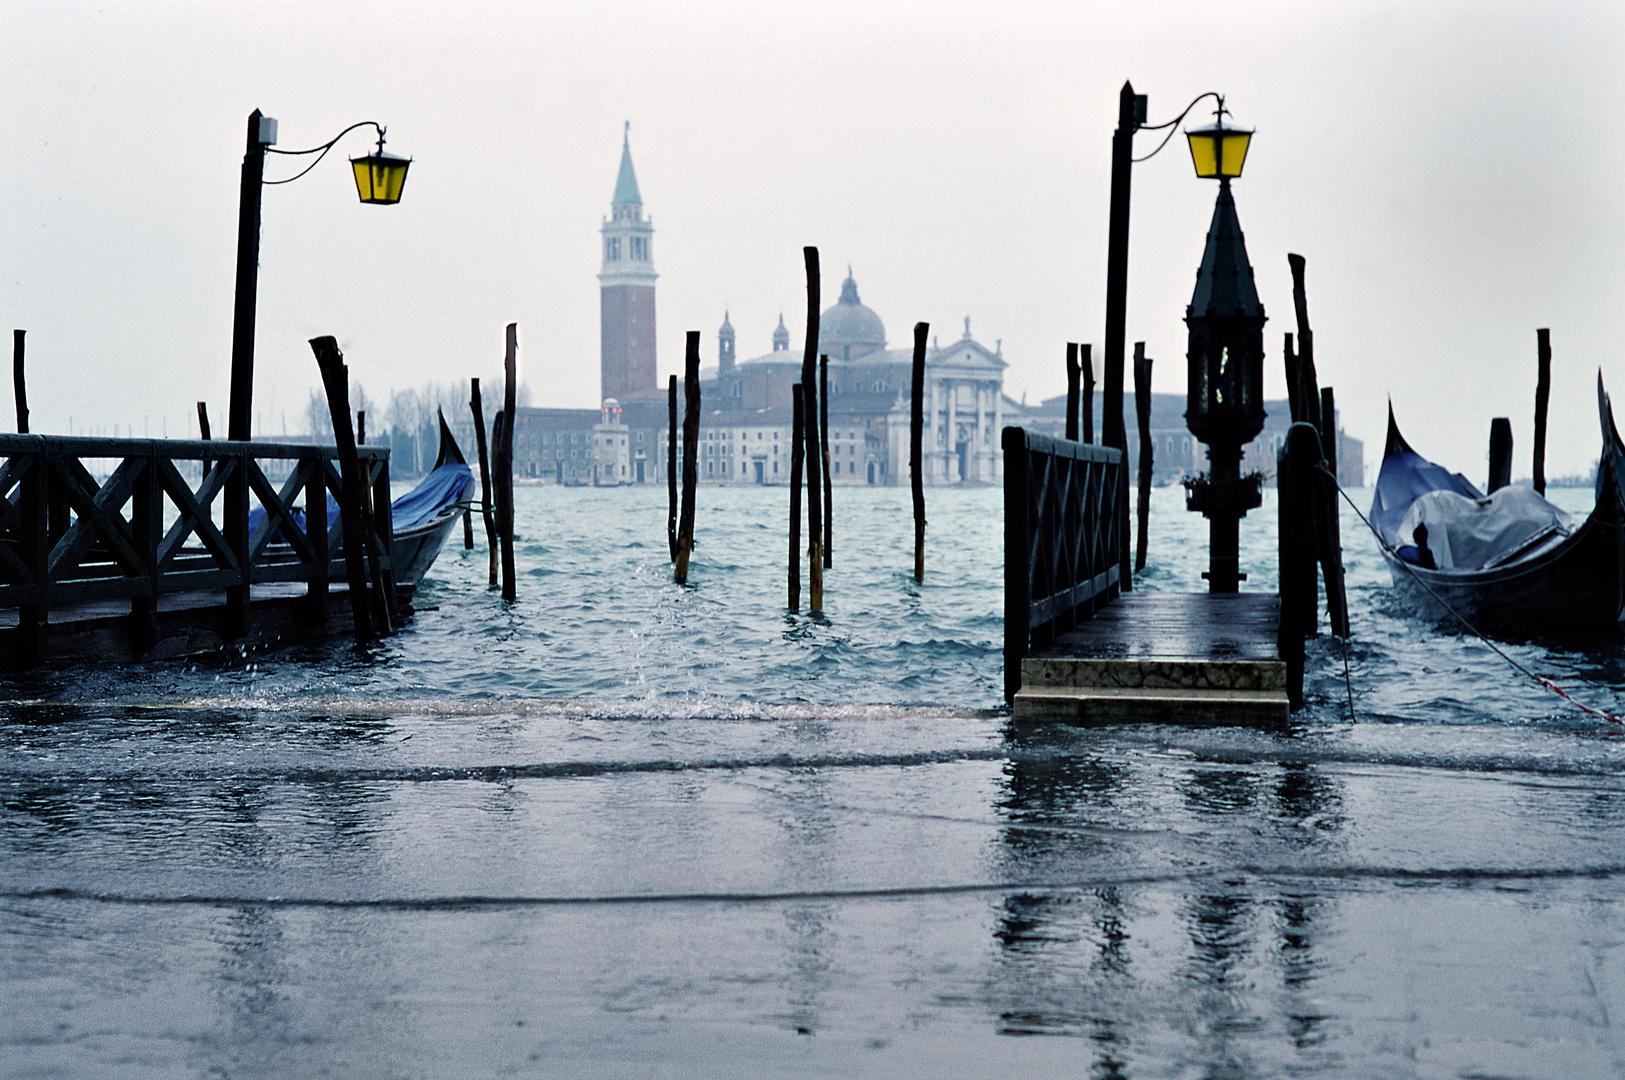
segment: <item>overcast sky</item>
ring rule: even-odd
[[[1282,396],[1281,334],[1294,328],[1286,253],[1306,255],[1320,374],[1376,462],[1389,395],[1416,448],[1481,479],[1490,418],[1512,417],[1519,473],[1528,474],[1537,327],[1551,327],[1555,357],[1549,474],[1584,471],[1597,454],[1595,371],[1625,395],[1618,313],[1625,293],[1625,212],[1621,208],[1624,9],[1616,3],[1511,3],[1480,0],[1185,2],[702,2],[76,3],[9,0],[0,10],[8,57],[0,81],[0,323],[27,329],[35,430],[188,434],[200,397],[224,426],[239,172],[247,113],[257,107],[280,121],[280,147],[311,147],[361,118],[388,124],[391,150],[416,158],[401,205],[362,207],[337,155],[297,183],[265,189],[255,406],[265,430],[298,429],[316,372],[306,339],[333,333],[368,393],[498,372],[505,322],[520,323],[521,368],[536,405],[594,406],[598,392],[598,246],[627,120],[641,188],[654,223],[661,375],[680,368],[684,331],[703,330],[707,362],[726,308],[745,357],[765,352],[781,311],[798,342],[805,316],[801,245],[820,247],[831,301],[848,264],[898,347],[916,321],[1004,346],[1009,394],[1032,401],[1064,390],[1064,342],[1102,342],[1109,143],[1123,79],[1150,96],[1151,121],[1168,120],[1204,89],[1226,92],[1237,122],[1259,132],[1235,197],[1265,304],[1269,394]],[[1135,170],[1128,339],[1148,341],[1158,391],[1183,391],[1184,316],[1216,188],[1194,178],[1181,140]],[[347,157],[368,149],[360,132],[339,147]],[[290,175],[290,159],[271,159],[269,174]]]

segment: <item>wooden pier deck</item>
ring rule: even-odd
[[[1125,592],[1073,629],[1058,635],[1050,647],[1021,660],[1021,686],[1011,702],[1012,716],[1017,722],[1122,723],[1177,723],[1275,725],[1288,723],[1287,665],[1277,654],[1279,603],[1274,594],[1244,593],[1229,594]]]

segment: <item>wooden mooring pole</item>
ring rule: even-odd
[[[1532,477],[1533,489],[1538,494],[1544,495],[1546,488],[1545,466],[1544,462],[1547,436],[1547,422],[1551,372],[1551,356],[1549,328],[1537,329],[1537,378],[1534,423]]]
[[[481,481],[481,509],[489,555],[489,588],[499,584],[498,565],[498,547],[493,509],[492,474],[487,444],[485,423],[479,378],[472,378],[471,383],[470,407],[474,425],[477,454]]]
[[[1513,441],[1510,419],[1505,417],[1497,417],[1492,420],[1489,439],[1489,470],[1486,488],[1486,494],[1492,493],[1510,484],[1513,448]]]
[[[1287,665],[1287,688],[1290,708],[1297,709],[1303,704],[1304,639],[1314,634],[1318,622],[1316,574],[1316,474],[1321,462],[1318,431],[1308,422],[1295,422],[1290,428],[1278,459],[1279,601],[1278,655]]]
[[[25,368],[25,329],[14,329],[13,377],[17,430],[18,434],[29,434],[29,411],[27,403]]]
[[[817,363],[821,303],[819,253],[816,247],[808,246],[803,248],[808,303],[802,375],[804,420],[803,435],[806,441],[805,467],[807,483],[809,583],[809,610],[821,611],[823,606],[822,503],[820,432],[818,420]]]
[[[517,323],[508,323],[505,334],[503,423],[496,450],[497,483],[501,492],[499,531],[501,550],[502,598],[509,603],[516,601],[516,576],[514,550],[513,452],[517,387]]]
[[[1095,438],[1093,398],[1095,385],[1095,377],[1092,364],[1092,345],[1088,343],[1079,345],[1079,364],[1082,381],[1080,399],[1081,419],[1081,437],[1083,442],[1093,443]]]
[[[790,494],[788,542],[788,608],[792,611],[799,610],[801,587],[800,565],[801,555],[801,528],[802,480],[804,445],[803,423],[804,387],[798,382],[792,386],[792,430],[789,486]]]
[[[355,437],[357,446],[361,446],[366,444],[366,414],[365,410],[356,410],[356,420]]]
[[[1148,532],[1148,520],[1154,463],[1152,441],[1150,436],[1152,359],[1145,355],[1145,342],[1135,342],[1133,365],[1133,374],[1139,450],[1136,517],[1137,521],[1134,572],[1138,573],[1144,570],[1147,558]]]
[[[674,373],[668,380],[668,433],[667,466],[668,504],[667,529],[670,559],[675,564],[678,554],[678,464],[677,377]]]
[[[831,459],[829,428],[828,355],[820,355],[819,380],[820,444],[822,450],[823,502],[823,568],[832,568],[832,537],[833,529]]]
[[[924,394],[926,341],[930,324],[919,321],[915,326],[912,358],[910,468],[915,540],[914,575],[916,582],[923,582],[925,562],[925,540],[926,524],[923,479],[922,447],[924,420]]]
[[[1305,279],[1306,261],[1302,255],[1288,254],[1288,260],[1293,282],[1294,309],[1297,328],[1297,350],[1294,357],[1290,341],[1286,349],[1289,387],[1295,379],[1303,415],[1293,417],[1314,425],[1321,449],[1336,442],[1336,417],[1324,415],[1322,395],[1318,386],[1313,335],[1309,320]],[[1340,544],[1340,507],[1335,476],[1320,472],[1313,484],[1316,549],[1327,599],[1328,615],[1332,634],[1347,639],[1350,628]]]
[[[359,459],[355,447],[348,400],[348,377],[342,354],[334,337],[324,336],[309,340],[320,371],[333,424],[341,478],[340,515],[344,554],[356,643],[365,644],[374,639],[369,611],[368,578],[364,556],[365,544],[361,511],[362,497]]]
[[[1065,438],[1071,441],[1077,441],[1079,436],[1080,373],[1078,362],[1078,344],[1070,341],[1066,346],[1066,367],[1067,385],[1065,431]]]
[[[683,452],[681,505],[678,523],[678,542],[674,573],[676,584],[686,584],[694,541],[694,527],[701,398],[699,373],[700,361],[700,331],[688,331],[686,338],[685,368],[684,381],[685,407],[683,426]]]

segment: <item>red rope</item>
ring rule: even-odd
[[[1606,721],[1625,727],[1625,720],[1608,712],[1587,705],[1575,699],[1552,680],[1538,675],[1530,675],[1538,683],[1547,689],[1557,694],[1576,707],[1588,713],[1601,718]]]

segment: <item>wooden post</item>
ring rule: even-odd
[[[363,461],[358,456],[358,463],[361,470],[361,521],[368,576],[372,590],[372,617],[381,637],[391,636],[395,619],[390,595],[393,591],[392,585],[381,566],[380,540],[387,544],[389,537],[380,535],[379,519],[374,510],[376,496],[375,481],[372,475],[373,459],[370,455]],[[387,496],[383,504],[388,507]]]
[[[134,481],[131,497],[131,540],[142,561],[143,591],[131,597],[130,637],[134,653],[145,656],[158,643],[155,617],[159,590],[159,548],[163,534],[162,493],[158,481],[157,456],[149,453]]]
[[[356,410],[356,442],[357,446],[362,446],[366,444],[366,415],[365,410]]]
[[[1136,573],[1143,571],[1146,564],[1148,539],[1148,520],[1154,464],[1152,440],[1150,434],[1152,359],[1145,355],[1145,342],[1135,343],[1133,373],[1139,448],[1137,499],[1137,531],[1134,569]]]
[[[368,582],[363,553],[366,545],[361,518],[362,482],[350,420],[347,370],[335,338],[325,336],[309,340],[320,370],[334,428],[341,480],[340,514],[344,553],[356,642],[361,645],[371,641],[373,636],[369,613]]]
[[[1312,424],[1299,422],[1292,424],[1278,459],[1279,509],[1278,516],[1280,597],[1278,633],[1278,655],[1286,662],[1289,704],[1293,710],[1303,705],[1304,639],[1314,633],[1316,620],[1314,473],[1321,459],[1318,433]]]
[[[1004,640],[1004,687],[1006,703],[1011,703],[1021,684],[1021,664],[1029,649],[1031,621],[1030,570],[1031,549],[1028,517],[1031,505],[1028,471],[1029,461],[1025,433],[1018,427],[1006,426],[1001,434],[1004,468],[1004,549],[1005,599]]]
[[[1303,420],[1314,425],[1323,443],[1325,433],[1320,414],[1318,380],[1316,370],[1312,331],[1309,324],[1305,283],[1305,259],[1300,255],[1289,253],[1288,257],[1293,283],[1294,306],[1297,326],[1297,358],[1299,393],[1304,412]]]
[[[1309,482],[1313,506],[1316,549],[1327,599],[1329,619],[1333,633],[1346,638],[1350,630],[1341,557],[1340,530],[1340,511],[1335,478],[1322,476]],[[1296,381],[1302,417],[1295,417],[1316,427],[1319,448],[1336,447],[1336,417],[1325,411],[1316,371],[1313,334],[1309,321],[1305,283],[1305,259],[1300,255],[1288,254],[1293,281],[1294,307],[1297,326]],[[1289,386],[1292,382],[1292,357],[1288,345]],[[1313,634],[1315,625],[1311,621],[1309,633]],[[1335,449],[1329,457],[1335,459]]]
[[[517,323],[510,323],[506,326],[504,368],[504,422],[497,447],[496,478],[502,494],[499,536],[501,548],[502,592],[503,600],[510,603],[516,601],[516,574],[514,558],[513,453],[513,433],[516,425],[517,361]]]
[[[17,425],[17,433],[22,434],[30,433],[25,374],[25,329],[14,329],[13,378]]]
[[[1492,420],[1489,443],[1489,472],[1486,493],[1491,493],[1510,484],[1513,442],[1509,418],[1497,417]]]
[[[820,443],[822,449],[823,485],[823,568],[832,567],[832,535],[833,529],[831,461],[831,454],[828,431],[829,427],[828,355],[821,355],[819,373]]]
[[[1082,383],[1080,397],[1081,421],[1081,436],[1083,442],[1093,443],[1095,438],[1093,399],[1095,379],[1092,363],[1092,345],[1088,343],[1079,345],[1079,361]]]
[[[489,460],[479,378],[473,378],[471,382],[470,407],[474,424],[477,453],[481,482],[481,505],[489,556],[489,586],[494,587],[498,585],[498,545],[495,534],[492,485],[492,474]]]
[[[678,547],[674,573],[676,583],[685,585],[694,543],[694,527],[701,398],[699,374],[700,362],[700,331],[688,331],[686,338],[684,385],[685,407],[683,426],[683,459],[681,505],[678,526]]]
[[[807,484],[809,582],[809,611],[821,611],[823,598],[823,572],[822,540],[823,532],[820,469],[821,456],[818,417],[817,364],[820,315],[820,273],[818,248],[809,245],[803,249],[808,303],[802,375],[804,419],[803,434],[806,441],[805,467]]]
[[[305,482],[305,532],[314,554],[314,562],[318,568],[307,584],[307,620],[312,626],[325,627],[328,617],[330,559],[327,505],[327,472],[324,458],[317,452]]]
[[[502,538],[505,518],[503,486],[500,482],[500,449],[505,416],[499,408],[493,417],[491,434],[492,448],[492,505],[495,527],[495,546],[492,551],[490,587],[501,588],[501,560]]]
[[[923,582],[925,560],[925,536],[926,526],[922,463],[922,448],[924,417],[925,349],[929,323],[919,322],[915,324],[912,362],[910,468],[915,537],[914,575],[916,582]]]
[[[1551,356],[1549,329],[1537,329],[1537,380],[1534,424],[1532,477],[1535,493],[1544,495],[1546,484],[1544,461],[1546,447],[1548,406],[1550,390]]]
[[[1331,433],[1322,440],[1322,457],[1327,472],[1321,475],[1322,505],[1327,509],[1325,541],[1328,545],[1329,556],[1325,563],[1334,574],[1325,581],[1328,613],[1332,633],[1347,640],[1350,636],[1351,628],[1341,548],[1337,418],[1334,390],[1329,386],[1321,389],[1321,413],[1323,424]]]
[[[472,507],[465,506],[463,517],[464,533],[464,550],[472,550],[474,546],[474,539],[472,521]],[[437,413],[439,420],[439,425],[444,437],[444,433],[449,433],[450,429],[444,417],[442,408],[437,407]],[[458,460],[463,460],[460,454]],[[466,459],[462,462],[466,464]]]
[[[33,667],[45,659],[48,632],[50,597],[49,560],[53,539],[48,519],[53,487],[46,453],[42,445],[23,473],[16,496],[20,513],[18,520],[18,553],[27,567],[34,586],[32,601],[18,607],[18,631],[21,641],[23,666]]]
[[[198,401],[196,404],[201,441],[211,441],[211,430],[206,401]],[[205,457],[200,462],[200,478],[206,478],[208,474],[211,460]]]
[[[1289,404],[1289,414],[1292,422],[1301,422],[1305,420],[1302,398],[1302,382],[1298,356],[1294,347],[1294,335],[1290,332],[1285,332],[1284,337],[1283,357]]]
[[[800,546],[801,524],[802,478],[804,447],[803,386],[798,382],[792,386],[792,427],[790,477],[790,508],[788,564],[788,608],[792,611],[799,610],[801,585],[800,574],[801,551]]]
[[[671,562],[675,564],[678,556],[678,514],[679,510],[678,471],[677,375],[669,375],[668,390],[668,438],[667,461],[668,501],[667,529]]]
[[[1065,429],[1065,438],[1072,441],[1077,441],[1079,436],[1080,376],[1077,343],[1068,342],[1066,346],[1066,364],[1067,387]]]

